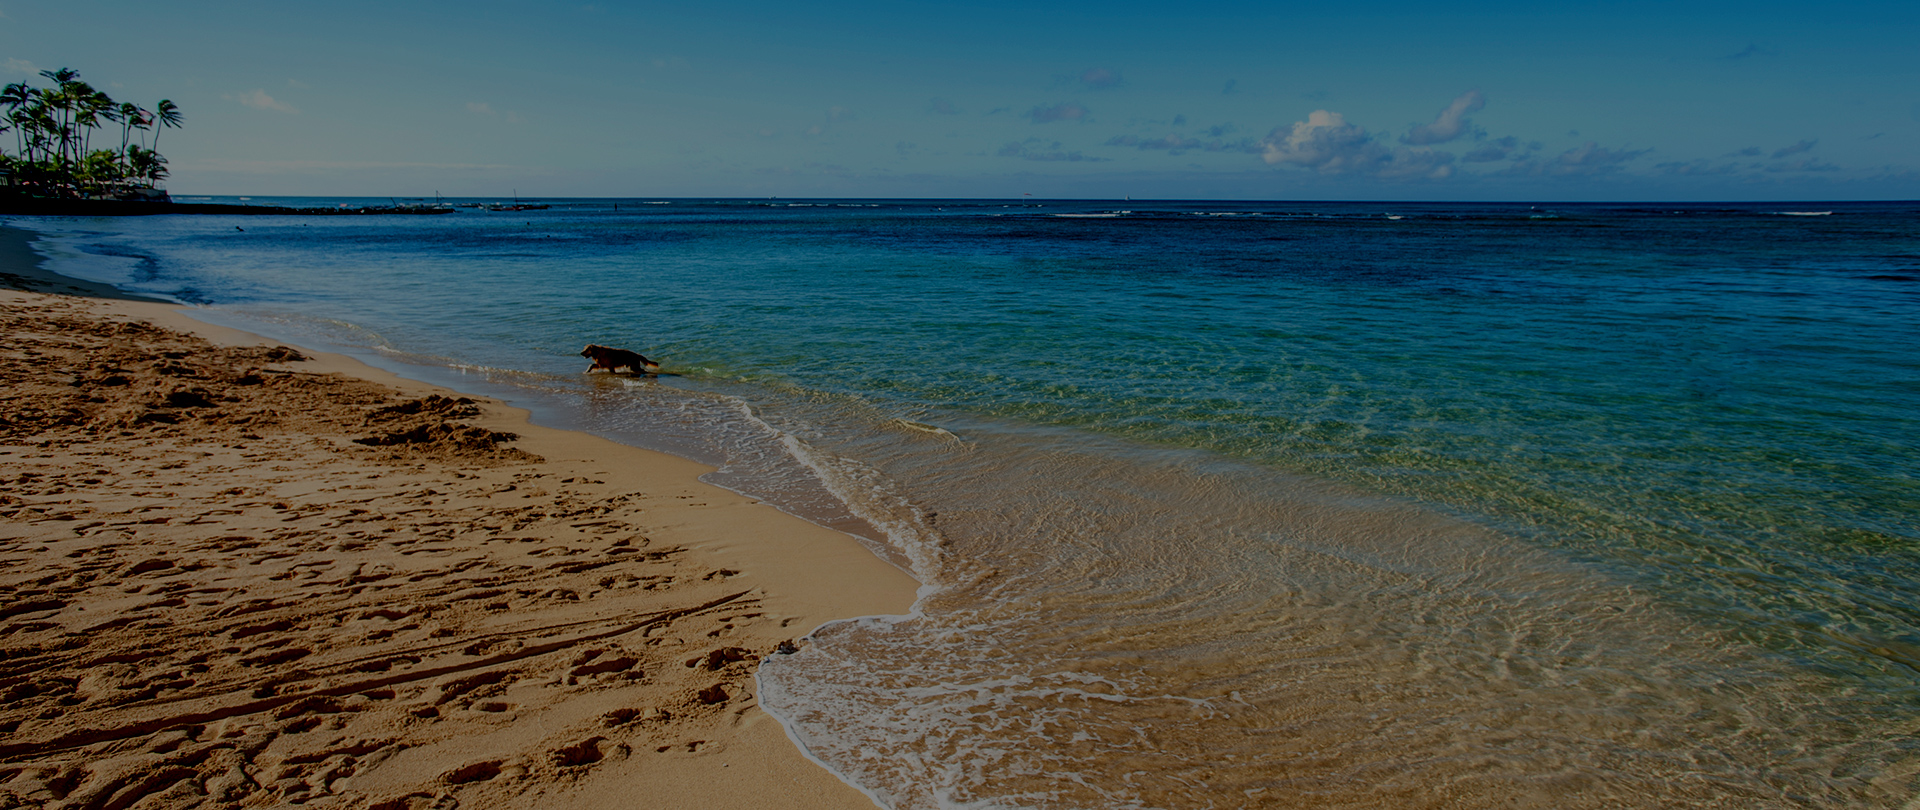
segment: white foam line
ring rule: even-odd
[[[890,421],[893,424],[911,430],[937,435],[956,443],[965,445],[965,441],[948,429],[903,418],[896,418]]]
[[[942,683],[935,686],[921,687],[905,690],[902,695],[919,698],[973,694],[981,702],[1009,703],[1013,698],[1043,698],[1072,697],[1119,704],[1135,704],[1165,701],[1186,703],[1191,706],[1215,711],[1216,707],[1208,700],[1169,694],[1142,696],[1093,691],[1070,687],[1038,687],[1033,676],[1013,676],[966,684]]]
[[[869,798],[875,806],[887,810],[893,810],[893,806],[875,791],[864,786],[818,757],[801,737],[794,722],[780,715],[762,703],[762,710],[777,721],[795,747],[805,758]],[[754,671],[755,695],[766,695],[766,688],[760,679],[760,670],[757,666]]]
[[[919,508],[887,491],[876,482],[868,482],[864,487],[840,471],[799,438],[778,429],[758,417],[743,399],[729,397],[744,419],[765,431],[785,448],[789,455],[810,471],[820,482],[854,514],[882,531],[897,550],[906,556],[912,568],[910,572],[921,584],[912,615],[918,615],[918,604],[927,596],[939,591],[940,566],[936,546],[927,539],[923,513]],[[891,499],[911,513],[911,522],[873,507],[872,502],[882,498]]]
[[[779,430],[757,416],[745,399],[727,397],[743,417],[777,440],[796,461],[813,473],[820,482],[854,514],[882,531],[898,550],[905,554],[913,570],[908,572],[920,582],[914,603],[906,614],[879,614],[851,617],[825,622],[805,634],[808,639],[827,628],[848,623],[868,622],[895,624],[921,617],[923,605],[928,597],[940,591],[937,553],[929,554],[932,548],[918,529],[869,506],[870,500],[852,497],[852,482],[833,472],[819,455],[798,438]],[[762,710],[779,723],[789,740],[804,757],[857,791],[884,810],[894,810],[888,796],[863,784],[819,757],[802,734],[795,719],[781,714],[762,701]],[[769,687],[762,682],[760,667],[754,673],[756,694],[767,695]],[[915,523],[924,517],[918,508],[907,502],[900,502],[912,512]],[[884,493],[876,486],[869,486],[867,494],[871,496]]]

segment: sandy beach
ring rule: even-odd
[[[0,229],[0,294],[6,338],[0,346],[0,589],[0,807],[143,808],[306,806],[372,808],[687,806],[777,808],[871,808],[871,801],[804,757],[756,703],[755,663],[831,619],[908,610],[917,584],[850,538],[697,480],[707,466],[529,422],[523,410],[410,381],[356,362],[193,321],[178,308],[42,272],[23,232]]]

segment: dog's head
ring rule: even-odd
[[[606,347],[593,344],[589,344],[581,351],[580,356],[590,358],[594,358],[603,352],[608,351]]]

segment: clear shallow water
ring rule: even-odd
[[[1877,204],[1658,206],[690,201],[559,201],[548,211],[401,217],[17,221],[63,244],[56,269],[211,305],[210,315],[297,340],[358,348],[424,376],[535,406],[545,420],[726,464],[718,480],[862,536],[930,585],[915,617],[839,624],[762,670],[763,702],[826,764],[891,806],[1900,806],[1914,796],[1920,673],[1920,490],[1913,451],[1920,421],[1920,206]],[[578,345],[591,341],[641,350],[681,376],[635,384],[579,377]]]

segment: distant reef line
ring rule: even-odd
[[[146,201],[27,198],[0,196],[0,215],[17,216],[141,216],[171,214],[229,215],[336,215],[431,214],[448,213],[452,209],[404,206],[344,208],[334,207],[284,207],[276,206]]]

